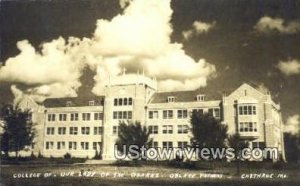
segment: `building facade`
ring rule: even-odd
[[[109,83],[105,86],[103,95],[98,97],[68,98],[49,98],[44,101],[44,117],[39,122],[43,129],[42,139],[41,137],[42,144],[38,147],[45,157],[61,157],[68,152],[75,157],[86,157],[90,158],[94,157],[96,153],[101,154],[102,158],[108,160],[114,160],[114,145],[118,135],[118,126],[120,122],[129,120],[142,122],[141,124],[146,125],[151,134],[150,136],[153,140],[152,146],[165,148],[176,147],[185,147],[189,145],[192,134],[190,130],[190,117],[192,112],[196,110],[201,114],[209,113],[222,122],[222,124],[227,125],[229,134],[239,133],[241,137],[249,142],[250,148],[261,147],[274,147],[278,148],[280,154],[284,155],[284,151],[282,123],[279,105],[273,102],[269,93],[264,93],[245,83],[231,93],[227,96],[225,95],[207,92],[202,88],[190,91],[160,92],[157,89],[157,84],[155,79],[151,79],[142,75],[129,74],[111,78]]]

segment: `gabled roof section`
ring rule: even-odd
[[[249,83],[244,83],[237,88],[232,91],[228,96],[232,95],[233,93],[239,89],[246,87],[250,88],[256,91],[262,95],[266,95],[266,93],[261,91],[258,85],[254,84],[255,83],[251,83],[247,82]]]
[[[49,108],[58,107],[74,107],[89,106],[89,101],[94,101],[94,106],[102,106],[104,102],[104,96],[95,96],[91,97],[75,97],[57,98],[48,98],[43,102],[45,107]]]
[[[150,101],[150,103],[167,103],[168,101],[168,97],[172,96],[175,97],[176,102],[193,102],[197,101],[197,95],[205,95],[205,101],[220,100],[221,100],[222,96],[222,93],[215,91],[209,91],[201,88],[199,89],[188,91],[181,91],[163,92],[158,92],[153,95]]]

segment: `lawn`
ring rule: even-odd
[[[1,185],[196,185],[257,185],[299,185],[300,179],[299,166],[294,164],[283,164],[279,166],[275,166],[271,163],[247,163],[241,165],[241,175],[236,175],[236,168],[234,163],[216,162],[212,164],[209,162],[202,162],[197,165],[197,169],[192,170],[188,169],[169,167],[163,164],[147,163],[137,166],[96,165],[80,164],[51,164],[47,165],[43,164],[11,165],[1,165]],[[251,175],[253,176],[257,175],[264,176],[263,178],[244,178]],[[270,176],[273,178],[266,178]]]

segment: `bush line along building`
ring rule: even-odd
[[[87,97],[57,98],[49,98],[45,100],[43,106],[31,106],[36,104],[32,101],[28,104],[28,99],[22,103],[24,107],[31,107],[33,113],[33,117],[34,122],[38,123],[38,132],[35,142],[35,152],[40,152],[46,157],[61,157],[69,152],[73,157],[87,157],[91,158],[95,156],[96,151],[101,154],[102,158],[108,160],[114,159],[114,146],[118,131],[118,125],[120,121],[138,121],[147,126],[151,133],[150,137],[153,139],[153,146],[166,148],[173,147],[185,147],[190,143],[191,133],[188,129],[190,126],[190,116],[192,111],[196,110],[202,113],[208,112],[218,119],[220,119],[223,124],[228,126],[228,133],[231,134],[239,132],[242,138],[250,142],[250,147],[274,147],[278,148],[280,154],[284,157],[284,149],[280,106],[272,101],[270,94],[261,92],[249,85],[245,83],[228,95],[214,95],[205,91],[205,88],[191,91],[158,92],[156,80],[147,77],[143,75],[133,74],[123,75],[111,78],[109,83],[105,86],[103,96]]]

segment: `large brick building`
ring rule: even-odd
[[[61,98],[52,98],[46,99],[37,114],[36,121],[42,129],[38,131],[44,131],[40,134],[35,147],[36,151],[42,152],[44,156],[60,157],[69,152],[72,156],[93,158],[96,151],[102,155],[103,159],[114,159],[114,146],[118,131],[118,125],[121,120],[125,121],[129,120],[138,121],[147,126],[151,133],[151,137],[153,140],[153,146],[162,147],[182,147],[186,146],[190,143],[191,133],[188,129],[190,125],[190,115],[194,109],[202,113],[208,112],[218,119],[220,119],[223,124],[228,126],[228,132],[231,134],[239,132],[242,138],[249,142],[250,147],[277,147],[279,151],[284,157],[284,149],[280,106],[272,101],[270,94],[261,92],[248,84],[243,84],[238,88],[226,96],[215,92],[206,92],[204,88],[189,91],[161,92],[157,91],[157,84],[155,79],[151,79],[142,75],[129,74],[111,78],[109,83],[105,86],[103,96],[93,97]]]

